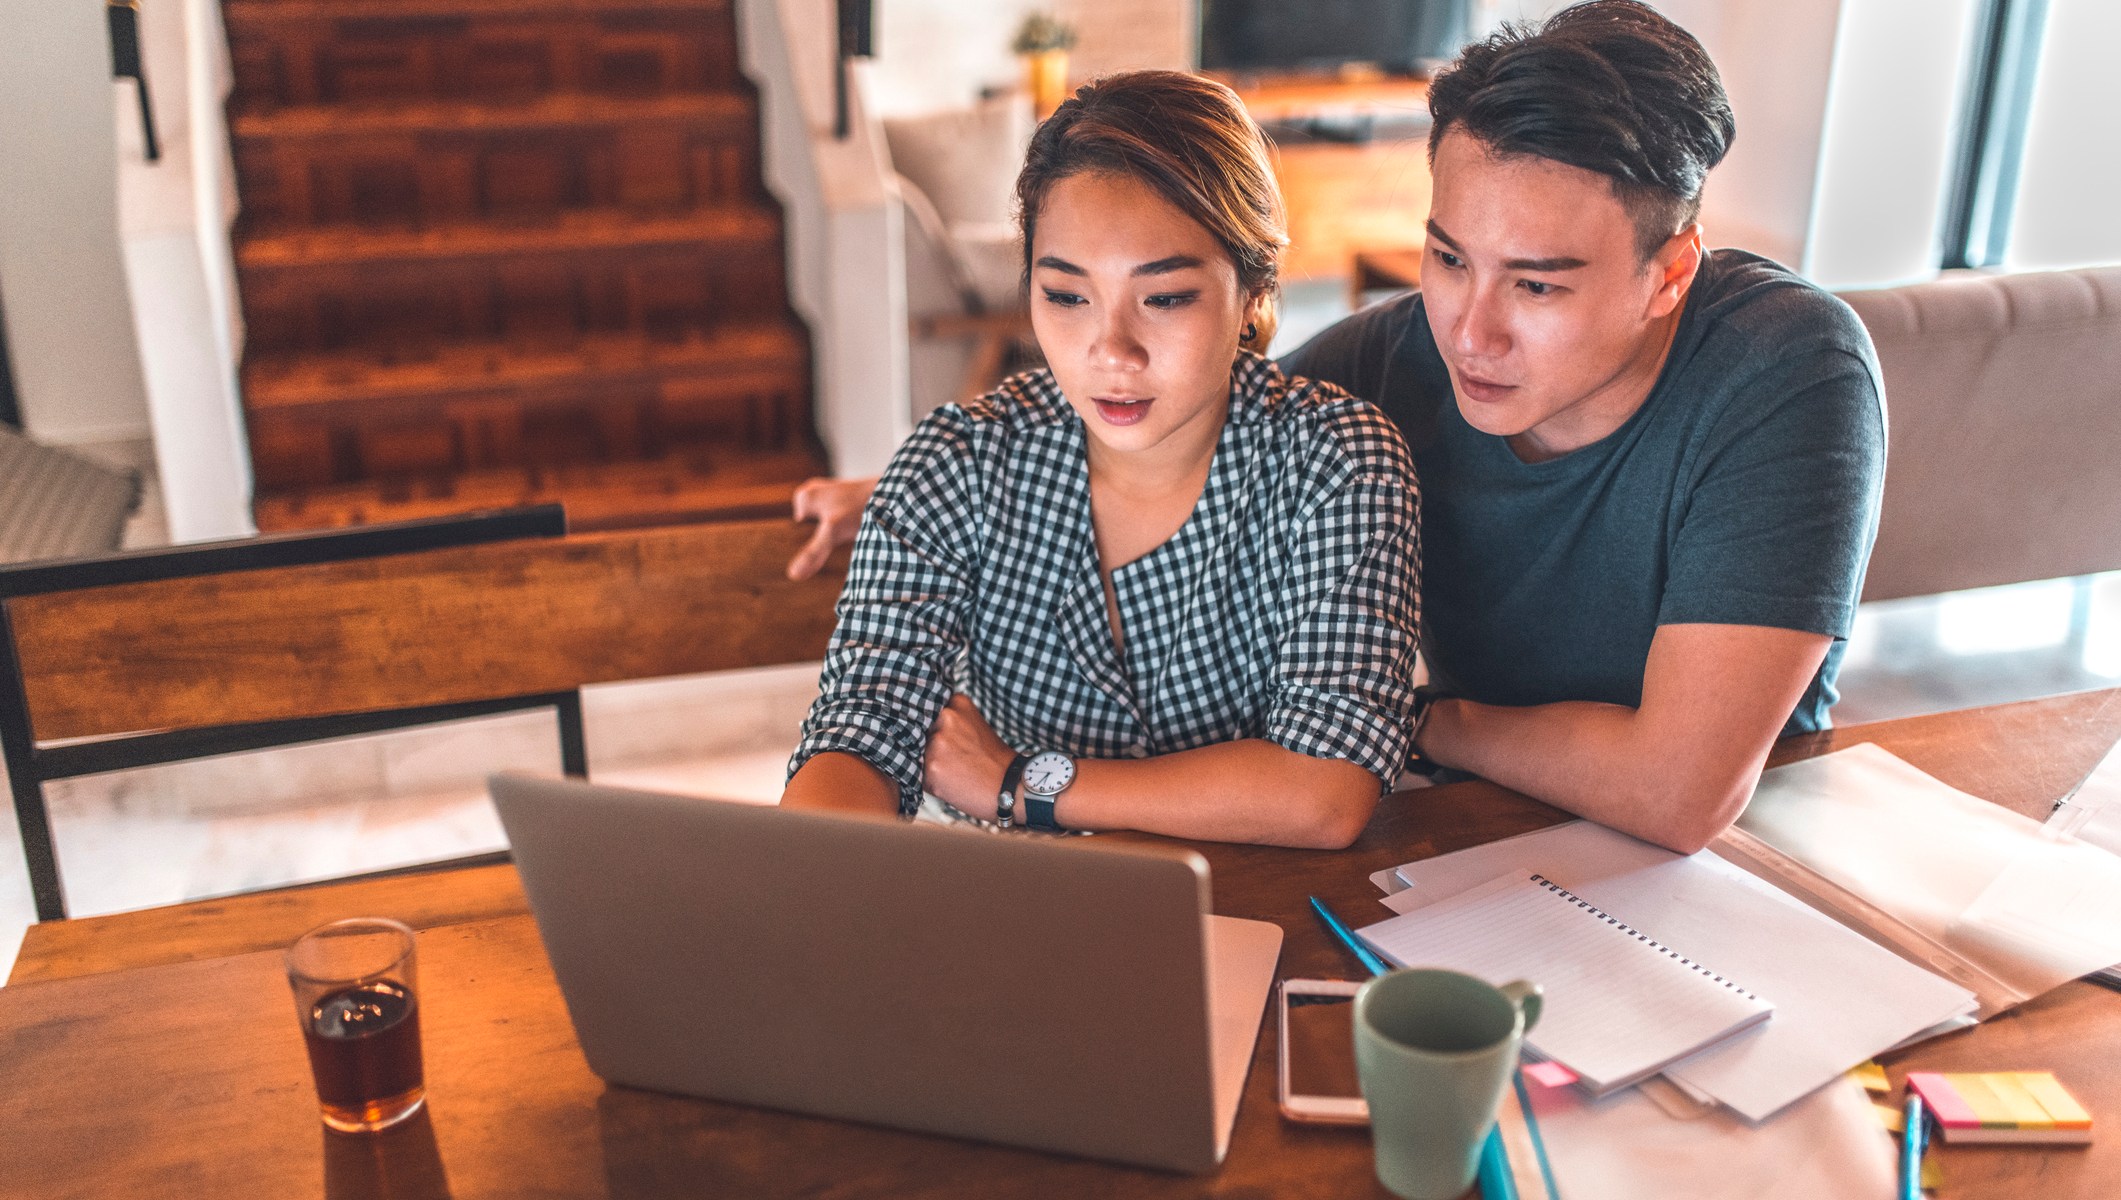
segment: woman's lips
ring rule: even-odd
[[[1100,416],[1109,424],[1119,426],[1128,426],[1141,422],[1146,416],[1155,398],[1132,399],[1128,398],[1118,399],[1094,398],[1093,402]]]

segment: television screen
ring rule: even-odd
[[[1470,36],[1470,0],[1201,0],[1200,56],[1202,69],[1236,72],[1333,70],[1351,64],[1373,64],[1388,70],[1423,74],[1454,57]]]

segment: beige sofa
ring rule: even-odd
[[[1844,294],[1877,343],[1889,408],[1889,455],[1880,530],[1862,596],[1869,601],[2121,569],[2121,266],[2003,276],[1961,271],[1912,286]]]

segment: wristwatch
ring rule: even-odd
[[[1076,769],[1071,757],[1056,751],[1044,751],[1030,757],[1024,772],[1024,796],[1026,812],[1026,823],[1029,828],[1052,832],[1063,831],[1055,818],[1056,799],[1075,779]]]
[[[1018,786],[1031,757],[1018,752],[1005,770],[997,800],[996,824],[1002,828],[1010,828],[1014,822],[1014,811]]]

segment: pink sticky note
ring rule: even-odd
[[[1908,1086],[1919,1094],[1941,1126],[1952,1128],[1980,1129],[1983,1121],[1959,1094],[1945,1074],[1931,1072],[1910,1072],[1907,1077]]]
[[[1527,1063],[1523,1067],[1523,1072],[1526,1077],[1543,1087],[1552,1088],[1566,1086],[1577,1082],[1578,1076],[1560,1063],[1548,1062]]]

